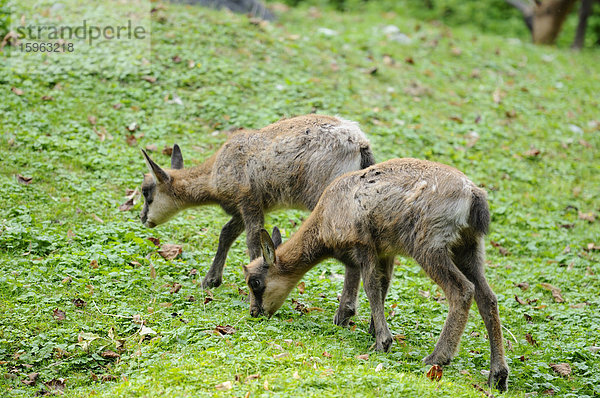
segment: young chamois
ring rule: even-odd
[[[360,170],[375,163],[368,141],[356,122],[330,116],[313,114],[282,120],[258,130],[239,130],[213,155],[202,164],[192,168],[183,168],[183,159],[179,146],[174,145],[171,161],[171,169],[162,169],[142,150],[150,173],[145,175],[141,190],[146,201],[140,216],[142,223],[151,228],[166,222],[179,211],[194,206],[209,204],[218,204],[232,217],[221,230],[216,254],[209,270],[202,283],[203,287],[216,287],[222,283],[223,268],[229,248],[245,227],[250,258],[254,259],[260,256],[260,233],[264,223],[264,213],[278,207],[287,207],[312,210],[324,189],[338,176],[350,171]]]
[[[456,169],[437,163],[413,159],[393,159],[362,170],[349,173],[335,179],[324,192],[312,213],[288,241],[277,247],[265,229],[261,231],[262,256],[244,267],[245,277],[250,289],[251,316],[273,315],[303,275],[323,259],[333,257],[344,263],[347,271],[340,305],[335,316],[335,324],[346,325],[354,314],[361,275],[371,309],[371,332],[376,337],[376,350],[388,351],[393,340],[385,319],[384,304],[392,276],[394,255],[400,254],[413,257],[445,293],[449,304],[449,313],[433,353],[423,359],[426,364],[447,365],[455,354],[467,321],[469,310],[474,297],[488,332],[491,350],[490,385],[506,391],[508,370],[504,355],[502,333],[496,297],[484,277],[484,236],[488,231],[490,218],[485,191],[477,187],[464,175]]]

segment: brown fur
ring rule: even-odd
[[[484,276],[483,265],[484,254],[483,239],[489,224],[489,213],[485,192],[476,186],[456,169],[437,163],[413,159],[394,159],[362,170],[346,174],[334,180],[324,192],[313,212],[289,240],[276,249],[265,230],[262,235],[263,257],[255,260],[245,267],[246,280],[251,289],[251,315],[265,313],[270,316],[280,307],[291,290],[309,269],[325,258],[332,257],[341,260],[348,270],[340,305],[335,317],[335,324],[346,325],[354,313],[360,279],[355,270],[359,270],[371,308],[372,319],[371,330],[375,336],[377,350],[388,351],[392,342],[392,337],[384,317],[384,303],[392,275],[394,255],[401,254],[413,257],[444,291],[449,302],[449,314],[435,349],[424,361],[429,364],[447,365],[456,351],[467,321],[472,299],[476,300],[490,337],[491,357],[490,385],[506,390],[508,368],[505,361],[501,328],[496,299]]]
[[[517,8],[523,15],[525,21],[532,35],[533,42],[539,44],[553,44],[556,40],[564,22],[577,0],[547,0],[543,1],[521,0],[505,0],[511,5]],[[583,0],[584,5],[581,8],[589,7],[589,12],[580,14],[580,23],[584,25],[579,27],[574,45],[583,44],[583,35],[585,31],[585,24],[587,17],[591,11],[591,0]]]
[[[145,177],[142,188],[146,202],[141,214],[141,221],[150,228],[163,223],[182,210],[189,207],[210,204],[219,204],[232,218],[222,229],[216,254],[211,267],[203,281],[203,287],[214,287],[221,284],[224,264],[230,246],[245,228],[247,235],[247,244],[251,260],[260,255],[260,232],[264,223],[264,213],[278,207],[289,207],[312,210],[323,191],[333,179],[346,172],[358,170],[374,163],[373,156],[368,141],[356,123],[336,117],[313,114],[282,120],[258,130],[239,130],[212,156],[201,165],[191,168],[183,168],[183,160],[179,146],[175,145],[172,156],[172,168],[163,170],[144,153],[150,174]]]

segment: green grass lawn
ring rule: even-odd
[[[487,242],[487,278],[498,296],[511,375],[507,396],[596,396],[600,394],[600,280],[600,103],[600,54],[596,49],[575,53],[563,48],[535,47],[522,38],[490,36],[470,28],[451,28],[372,8],[347,13],[303,8],[283,12],[277,23],[261,24],[242,16],[187,6],[153,3],[151,50],[115,52],[77,42],[76,53],[47,57],[6,48],[0,57],[0,396],[34,396],[42,390],[64,386],[64,396],[130,397],[135,396],[339,396],[484,397],[489,348],[485,328],[474,304],[458,354],[437,383],[427,380],[421,359],[432,351],[448,310],[442,292],[412,260],[399,258],[386,308],[388,322],[397,339],[389,353],[374,353],[368,329],[370,314],[366,297],[361,292],[359,313],[349,330],[332,325],[344,268],[333,260],[321,264],[304,277],[305,291],[295,290],[272,320],[250,318],[241,264],[248,262],[242,236],[229,253],[223,285],[210,292],[201,290],[200,282],[213,259],[220,229],[229,218],[216,206],[189,210],[155,230],[145,229],[137,219],[142,203],[120,212],[127,190],[139,187],[145,167],[139,148],[156,148],[152,156],[161,166],[169,163],[161,149],[178,142],[188,165],[199,164],[222,144],[233,127],[259,128],[283,117],[314,112],[339,115],[358,121],[370,138],[377,160],[414,156],[453,165],[488,190],[493,222]],[[280,210],[267,216],[266,227],[279,226],[285,239],[294,233],[306,213]],[[56,22],[59,14],[44,0],[34,9],[24,9],[30,23]],[[174,260],[164,260],[148,237],[183,246],[182,254]],[[76,0],[67,0],[60,18],[78,20],[82,7]],[[549,364],[569,363],[571,373],[562,377]],[[112,10],[99,8],[88,14],[89,19]],[[216,327],[228,325],[232,334],[219,334]],[[20,183],[16,175],[33,178],[28,184]],[[24,383],[32,373],[40,373],[35,381]]]

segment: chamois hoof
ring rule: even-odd
[[[215,277],[207,275],[203,280],[202,283],[202,288],[207,289],[211,288],[215,288],[221,285],[222,283],[222,278],[218,277]]]
[[[340,306],[336,312],[335,316],[333,321],[335,325],[342,327],[348,327],[352,317],[356,314],[356,310],[353,308],[342,308],[342,306]]]
[[[342,327],[348,327],[351,320],[352,315],[348,315],[347,313],[343,314],[341,314],[339,310],[337,311],[335,315],[333,321],[335,325]]]
[[[390,335],[382,339],[377,339],[376,342],[376,348],[375,346],[376,351],[384,352],[388,352],[390,350],[393,340],[392,336]]]
[[[488,382],[489,386],[503,392],[507,390],[508,378],[509,372],[507,368],[503,368],[495,371],[490,371]]]
[[[436,365],[444,366],[449,364],[451,360],[451,357],[445,358],[442,357],[438,355],[436,355],[435,350],[433,353],[423,359],[424,364],[431,365],[431,366]]]

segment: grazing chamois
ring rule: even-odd
[[[394,256],[399,254],[413,257],[430,277],[443,289],[449,304],[449,313],[433,353],[423,359],[426,364],[447,365],[455,354],[467,321],[469,310],[474,297],[488,332],[491,350],[490,385],[506,391],[509,370],[504,357],[503,339],[496,297],[484,277],[484,236],[488,231],[490,217],[485,191],[477,187],[461,172],[446,165],[415,159],[393,159],[337,178],[327,187],[313,211],[290,240],[277,247],[265,229],[261,231],[262,256],[244,267],[245,279],[250,288],[251,316],[273,315],[280,307],[291,290],[308,270],[324,259],[333,257],[344,263],[347,271],[340,305],[335,316],[335,324],[346,325],[354,313],[361,276],[371,309],[371,333],[375,335],[377,351],[388,351],[393,341],[384,314],[384,303],[393,273]]]
[[[150,173],[144,176],[142,191],[145,201],[141,216],[142,223],[151,228],[164,223],[181,210],[194,206],[209,204],[219,204],[231,217],[220,233],[217,252],[210,268],[202,283],[205,288],[219,286],[222,282],[223,269],[228,251],[232,244],[245,228],[250,259],[260,257],[260,233],[264,223],[264,213],[278,207],[312,210],[324,189],[337,177],[347,172],[363,169],[375,163],[369,142],[356,122],[330,116],[312,114],[282,120],[258,130],[240,130],[234,133],[220,149],[203,163],[193,168],[183,168],[183,159],[179,145],[174,145],[171,160],[171,169],[162,169],[142,150]]]

